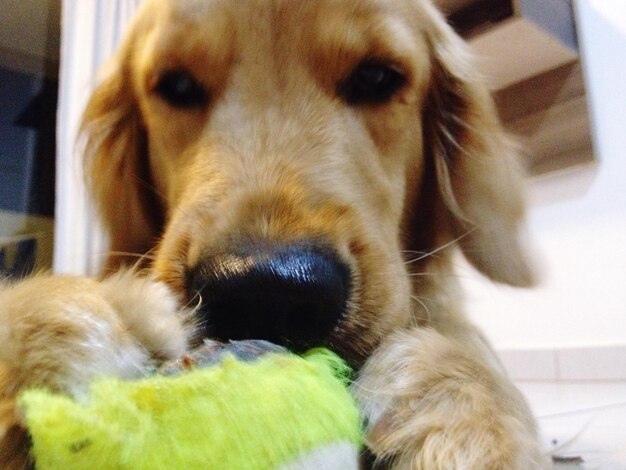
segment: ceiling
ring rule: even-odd
[[[0,63],[12,68],[47,62],[58,62],[60,39],[60,26],[61,0],[0,0],[0,23],[2,27],[0,31]]]

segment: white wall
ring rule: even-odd
[[[467,288],[472,317],[484,330],[498,349],[561,348],[626,344],[626,2],[622,0],[578,0],[577,7],[579,34],[591,108],[597,155],[601,163],[585,193],[573,198],[550,203],[542,202],[534,206],[529,215],[530,231],[534,236],[543,266],[543,280],[540,287],[532,291],[503,288],[487,282],[468,271],[463,274]],[[534,192],[543,196],[548,192],[557,192],[574,178],[564,178],[561,182],[548,181],[538,182]]]
[[[98,273],[108,251],[106,238],[99,224],[90,199],[85,188],[83,160],[77,145],[77,138],[80,119],[88,98],[97,82],[98,71],[116,49],[128,23],[143,0],[63,0],[62,7],[61,58],[57,128],[56,195],[53,271],[58,274],[94,275]]]

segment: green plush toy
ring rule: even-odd
[[[335,354],[323,349],[313,350],[300,357],[267,343],[246,341],[223,345],[209,341],[196,352],[162,369],[155,375],[135,381],[101,379],[93,384],[88,398],[79,402],[64,396],[40,390],[31,390],[22,394],[20,402],[32,440],[37,470],[156,469],[193,469],[248,470],[279,469],[283,470],[326,469],[348,470],[358,468],[358,454],[361,438],[359,413],[347,387],[349,369]]]

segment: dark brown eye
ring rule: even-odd
[[[339,95],[349,104],[355,105],[362,104],[381,104],[390,100],[393,96],[406,82],[406,78],[402,73],[392,66],[386,64],[373,61],[364,61],[359,64],[344,81],[339,84]]]
[[[184,109],[197,108],[204,106],[208,101],[208,91],[200,84],[187,72],[183,70],[173,70],[164,73],[159,79],[153,91],[171,106]]]

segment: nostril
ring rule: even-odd
[[[303,243],[268,247],[248,246],[235,253],[225,253],[208,256],[193,270],[190,281],[190,289],[202,296],[201,314],[207,336],[223,339],[263,339],[301,349],[323,343],[345,312],[350,290],[350,273],[347,266],[332,249],[325,246]]]

